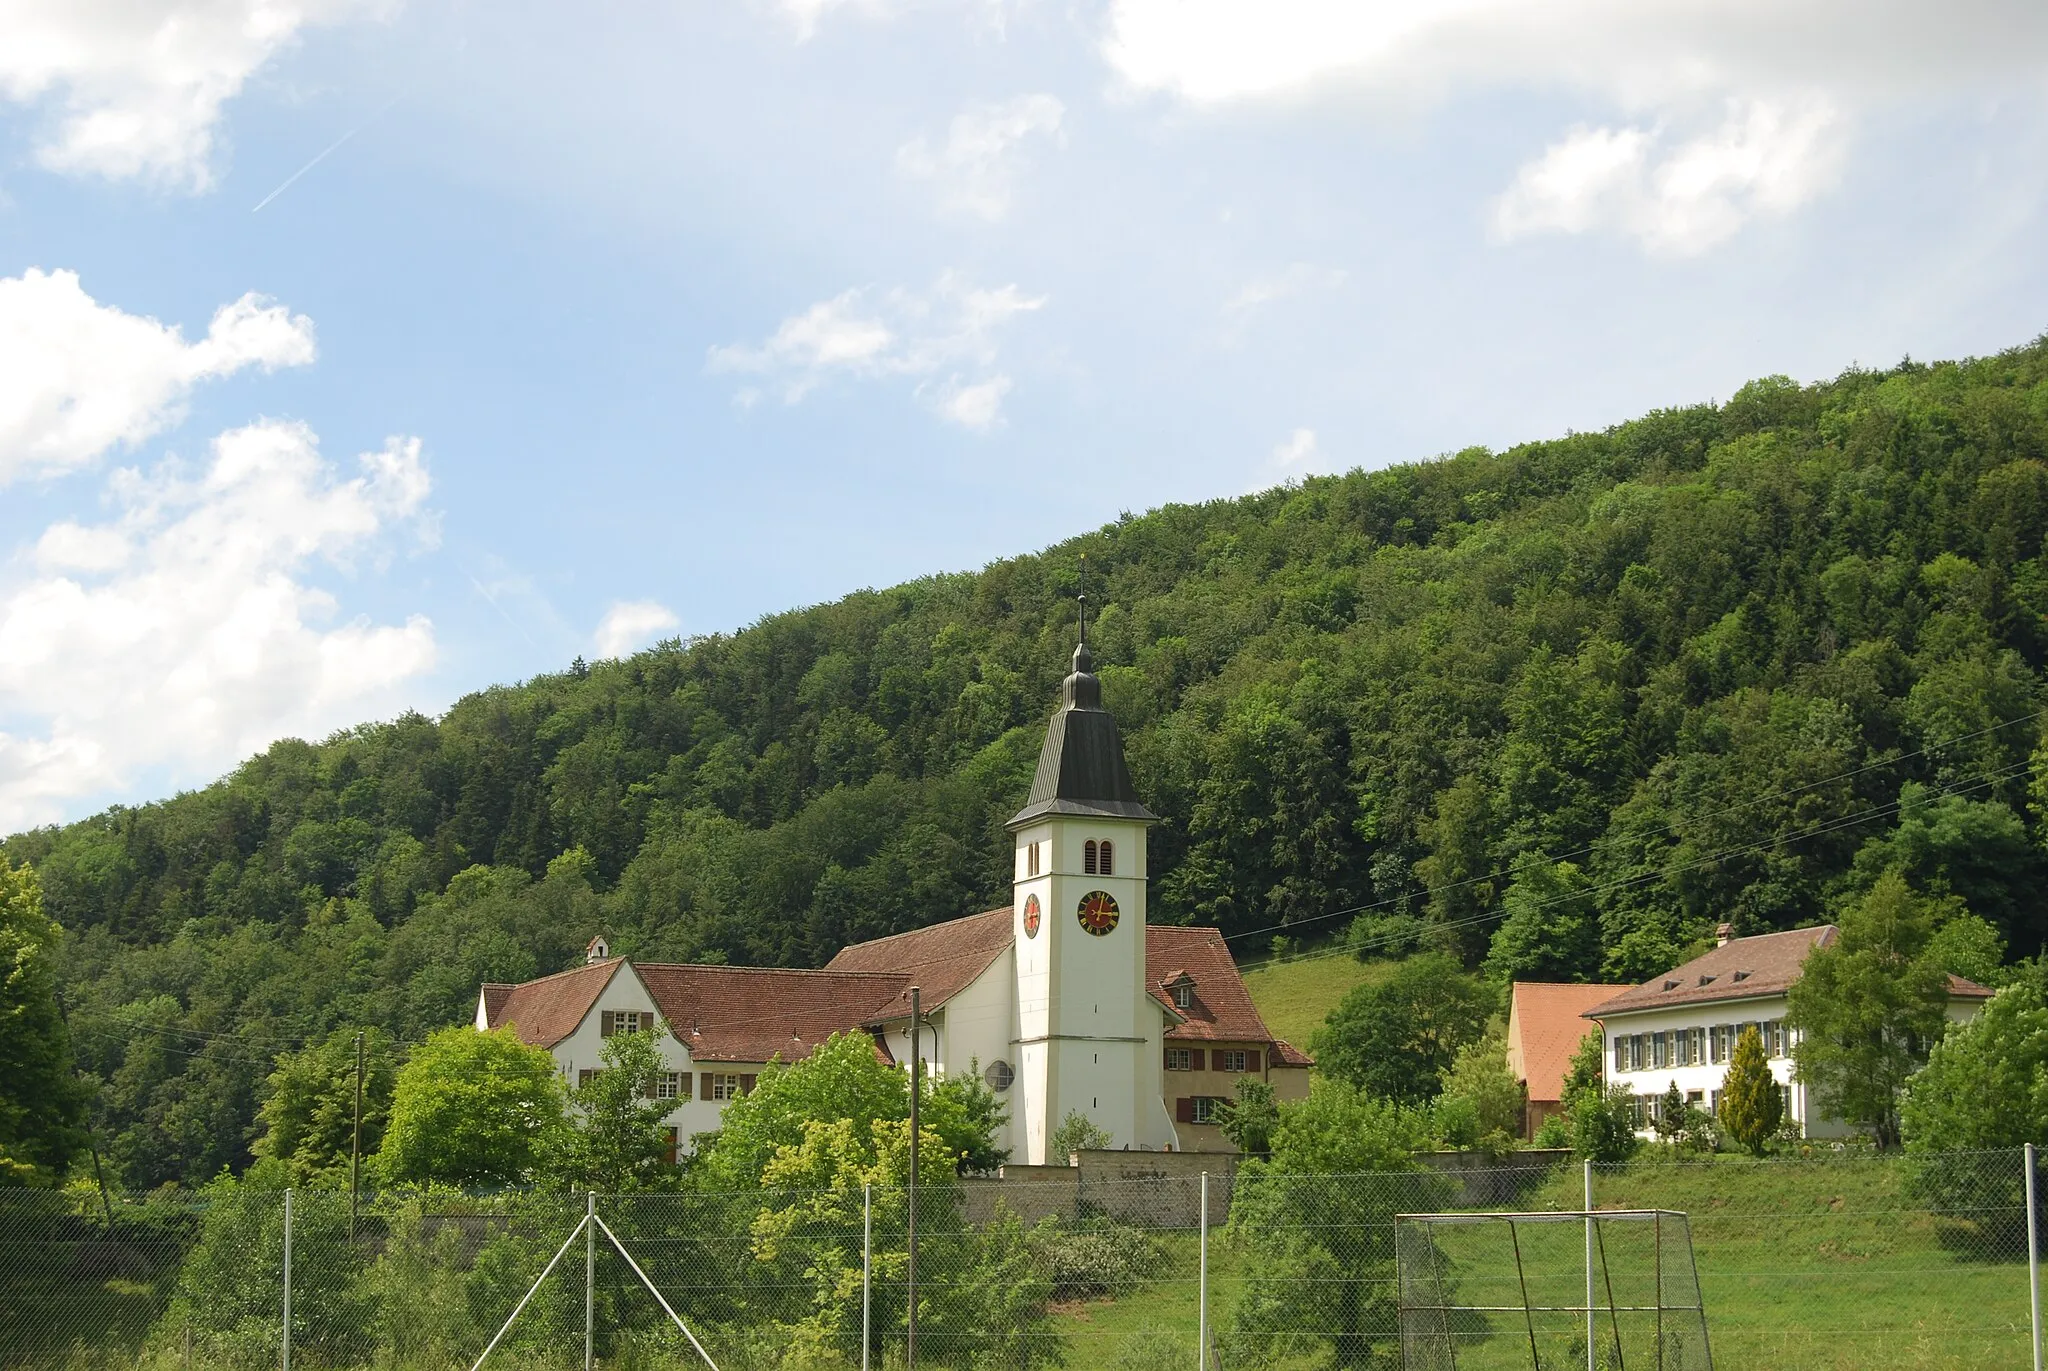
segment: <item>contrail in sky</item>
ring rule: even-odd
[[[345,133],[295,172],[253,207],[251,213],[259,212],[328,156],[379,119],[402,98],[402,94],[393,98],[362,123]]]

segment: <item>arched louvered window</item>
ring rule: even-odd
[[[1098,870],[1098,843],[1094,840],[1088,840],[1084,845],[1084,874],[1096,874]]]
[[[1097,874],[1106,875],[1114,874],[1113,849],[1113,843],[1108,840],[1102,840],[1099,845]]]

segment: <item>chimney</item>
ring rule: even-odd
[[[1731,923],[1724,922],[1717,925],[1715,932],[1716,947],[1725,946],[1731,939],[1733,932]]]

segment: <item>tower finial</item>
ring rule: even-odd
[[[1087,597],[1085,591],[1086,557],[1084,552],[1080,557],[1079,590],[1077,594],[1079,621],[1079,645],[1086,646],[1086,613]]]

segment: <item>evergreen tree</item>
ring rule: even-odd
[[[1778,1083],[1770,1070],[1760,1035],[1755,1026],[1749,1026],[1738,1036],[1723,1083],[1719,1108],[1720,1120],[1731,1138],[1754,1155],[1761,1156],[1782,1122],[1783,1102]]]
[[[45,1184],[61,1177],[69,1162],[86,1146],[84,1094],[73,1073],[68,1034],[56,1004],[53,962],[61,931],[44,913],[37,874],[25,864],[16,867],[0,856],[0,1184]]]

